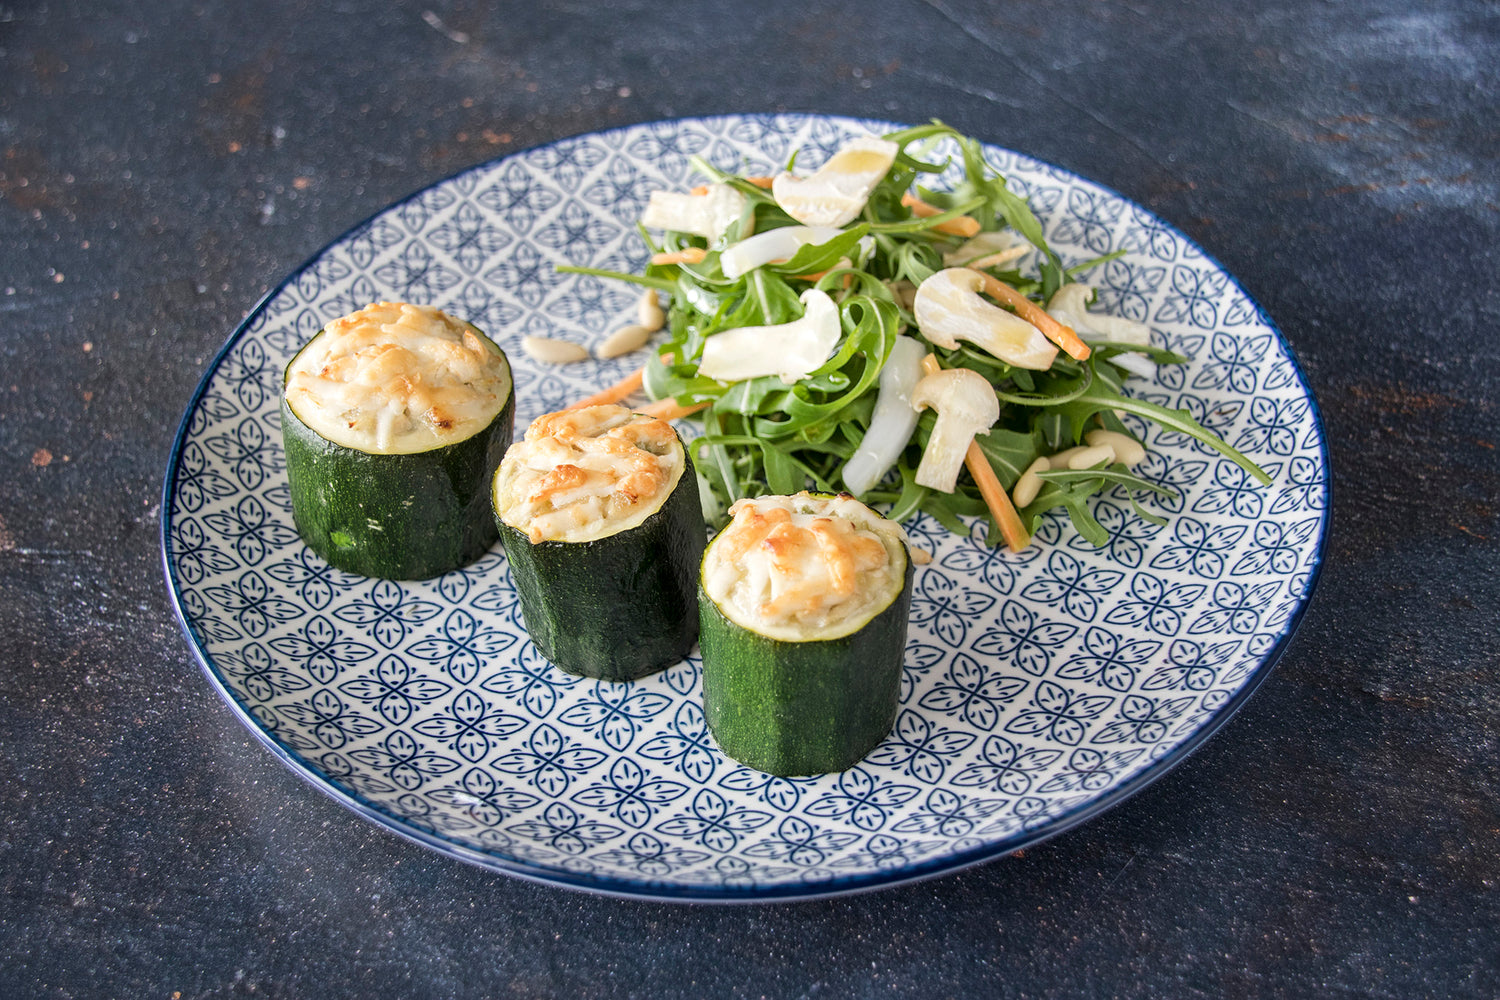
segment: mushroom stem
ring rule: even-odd
[[[974,480],[1009,549],[1015,552],[1023,551],[1030,543],[1030,536],[1016,509],[1000,484],[991,464],[977,441],[971,439],[965,454],[965,464]],[[931,375],[943,370],[935,357],[929,353],[922,361],[924,373]]]

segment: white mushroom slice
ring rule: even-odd
[[[745,197],[727,183],[708,184],[706,193],[699,195],[659,191],[652,192],[640,222],[647,228],[682,232],[704,237],[711,243],[721,238],[727,228],[740,217],[745,206]]]
[[[1088,311],[1088,305],[1094,290],[1088,284],[1073,282],[1059,288],[1047,305],[1047,312],[1060,322],[1071,327],[1083,338],[1098,339],[1149,347],[1151,335],[1150,328],[1144,324],[1121,317]]]
[[[946,493],[954,492],[959,471],[963,468],[968,448],[976,434],[987,431],[999,417],[1000,407],[993,388],[983,376],[969,369],[953,368],[925,376],[913,390],[912,405],[918,409],[934,408],[938,414],[915,476],[917,484]]]
[[[720,265],[726,278],[733,280],[748,272],[773,261],[790,259],[804,246],[824,244],[840,235],[843,230],[825,226],[790,226],[762,232],[734,244],[723,251],[720,258]]]
[[[803,179],[784,171],[772,180],[772,193],[780,207],[800,223],[812,226],[842,226],[854,219],[863,210],[870,193],[891,168],[899,148],[895,143],[872,137],[863,137],[848,142],[813,174]]]
[[[735,328],[710,336],[705,343],[698,369],[699,374],[724,382],[735,382],[766,375],[777,375],[789,386],[806,377],[831,357],[842,331],[838,307],[826,293],[816,289],[809,289],[800,296],[805,312],[800,319],[778,325]]]
[[[919,343],[908,336],[898,336],[879,378],[877,398],[869,426],[858,447],[843,468],[842,479],[849,492],[856,496],[862,495],[875,485],[895,462],[909,440],[920,414],[912,404],[912,393],[922,377],[922,360],[927,350]]]
[[[980,268],[1017,261],[1035,248],[1028,241],[1013,230],[1005,229],[979,233],[954,250],[943,254],[944,267],[965,266]]]
[[[982,274],[967,268],[948,268],[929,276],[917,290],[913,310],[920,332],[931,343],[949,349],[955,349],[959,340],[968,341],[1014,367],[1038,370],[1049,369],[1058,349],[1031,323],[995,305],[980,295],[984,280]]]

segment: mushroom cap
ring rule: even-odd
[[[899,148],[895,143],[873,137],[861,137],[846,143],[813,174],[803,179],[784,171],[772,180],[772,193],[780,207],[800,223],[812,226],[842,226],[851,221],[862,211],[872,190],[891,168]]]
[[[805,310],[802,318],[778,325],[733,328],[713,335],[705,341],[698,368],[698,373],[722,382],[735,382],[766,375],[776,375],[789,385],[806,377],[830,357],[842,333],[839,307],[824,291],[809,288],[800,298]]]
[[[1000,405],[993,387],[985,377],[970,369],[950,368],[923,377],[912,392],[911,403],[917,410],[934,408],[942,415],[987,430],[1000,416]]]
[[[929,342],[948,349],[956,348],[959,339],[974,344],[1000,360],[1017,367],[1038,370],[1047,370],[1056,358],[1057,348],[1034,325],[988,301],[980,293],[984,283],[983,275],[969,268],[955,267],[938,271],[923,281],[915,296],[913,312],[921,333]]]
[[[790,226],[764,231],[737,242],[721,252],[720,265],[726,278],[734,279],[772,261],[791,258],[805,245],[821,245],[839,236],[844,231],[830,226]]]
[[[740,217],[745,206],[745,196],[728,184],[717,183],[708,185],[707,191],[700,195],[661,191],[652,191],[640,223],[647,228],[669,230],[699,235],[712,242],[718,240],[732,223]]]

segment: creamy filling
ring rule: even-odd
[[[905,535],[899,525],[883,518],[849,495],[829,496],[801,493],[794,496],[770,496],[737,501],[730,509],[732,521],[711,543],[704,558],[702,579],[706,593],[731,621],[758,634],[783,641],[810,641],[837,638],[854,633],[893,601],[904,585],[907,566]]]
[[[334,321],[315,336],[289,366],[284,389],[286,401],[294,414],[316,433],[337,445],[374,454],[411,454],[427,451],[468,438],[490,424],[505,405],[512,389],[510,369],[500,349],[469,326],[432,307],[382,301]]]
[[[637,526],[657,510],[674,490],[686,467],[685,453],[670,423],[615,405],[599,405],[543,415],[532,422],[522,439],[508,449],[496,477],[496,508],[503,522],[527,535],[533,544],[543,541],[583,542],[607,537]]]

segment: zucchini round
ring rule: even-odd
[[[699,587],[700,645],[703,662],[704,709],[707,723],[718,745],[730,757],[757,770],[784,777],[842,771],[856,764],[885,738],[896,719],[915,569],[903,544],[899,549],[905,565],[900,568],[901,585],[831,637],[805,640],[772,637],[731,619],[702,582]]]
[[[487,504],[491,477],[512,440],[515,401],[509,365],[502,351],[494,347],[504,372],[505,401],[496,416],[470,436],[429,450],[405,454],[375,453],[331,442],[301,419],[282,395],[280,413],[293,515],[297,529],[307,546],[332,565],[349,572],[388,579],[426,579],[471,563],[491,547],[498,536]],[[495,345],[467,323],[490,347]],[[286,367],[290,374],[297,358]]]
[[[673,434],[674,447],[681,457],[679,478],[651,514],[633,527],[585,541],[531,540],[527,534],[502,520],[499,481],[503,473],[497,471],[494,513],[520,602],[524,626],[541,654],[565,672],[615,682],[634,680],[679,662],[691,649],[697,637],[696,580],[698,563],[706,540],[697,480],[680,438]]]

